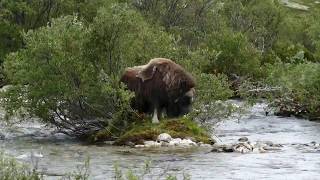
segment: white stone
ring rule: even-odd
[[[7,85],[3,86],[1,89],[0,87],[0,92],[7,92],[8,89],[14,86],[12,85]]]
[[[63,140],[68,138],[69,137],[65,134],[61,133],[55,133],[53,136],[58,140]]]
[[[212,145],[208,144],[200,144],[200,147],[212,148]]]
[[[165,133],[160,134],[157,138],[157,141],[169,142],[173,139],[172,138],[169,134]]]
[[[153,141],[145,141],[144,143],[145,147],[161,147],[161,143],[160,143]]]
[[[260,153],[262,148],[254,148],[252,152],[255,153]]]
[[[179,146],[181,142],[181,138],[175,138],[173,139],[169,142],[170,147],[171,146]]]
[[[243,142],[245,143],[240,143],[236,144],[233,148],[235,152],[246,153],[254,151],[253,150],[253,146],[249,143],[251,142]]]
[[[161,147],[166,147],[170,146],[168,142],[161,141],[161,143],[160,141]]]
[[[182,141],[181,139],[180,145],[183,146],[197,146],[197,144],[191,140],[189,139],[183,139]]]
[[[146,146],[144,145],[136,145],[133,147],[138,148],[144,148]]]
[[[174,141],[170,141],[168,144],[168,146],[177,146],[178,144]]]
[[[234,149],[236,152],[244,153],[247,153],[251,151],[252,150],[250,150],[247,148],[243,146],[241,146]]]

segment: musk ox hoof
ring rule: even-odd
[[[152,118],[152,123],[154,124],[158,124],[159,122],[160,121],[156,118]]]
[[[152,123],[155,124],[159,124],[159,120],[152,120]]]

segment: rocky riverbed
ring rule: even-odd
[[[174,141],[184,141],[189,143],[187,148],[183,146],[147,147],[138,148],[110,146],[106,144],[98,145],[89,145],[81,143],[60,133],[55,133],[51,128],[35,122],[25,123],[15,126],[9,127],[4,124],[0,124],[0,149],[20,160],[37,166],[39,171],[47,174],[46,179],[57,179],[57,176],[76,170],[78,166],[83,164],[86,159],[90,156],[90,167],[91,179],[108,179],[114,175],[114,164],[118,163],[120,167],[125,169],[129,168],[138,171],[147,160],[152,160],[151,173],[148,179],[157,179],[165,171],[172,174],[177,174],[180,179],[183,172],[190,175],[192,179],[291,179],[317,179],[320,175],[320,151],[319,147],[320,137],[320,123],[289,117],[284,118],[265,114],[266,104],[261,103],[254,106],[239,119],[234,118],[224,120],[215,126],[216,138],[217,143],[212,146],[203,146],[193,143],[187,139],[175,140]],[[158,137],[159,143],[163,142],[170,143],[173,139],[168,136]]]

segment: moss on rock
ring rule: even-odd
[[[143,144],[144,141],[151,140],[156,140],[159,134],[164,133],[168,133],[174,138],[189,138],[194,141],[199,142],[210,143],[210,138],[209,134],[205,129],[201,127],[195,122],[189,119],[185,118],[178,119],[165,119],[161,120],[159,124],[152,124],[150,121],[146,122],[138,123],[132,126],[126,133],[116,140],[115,145],[124,145],[129,143],[139,144]]]

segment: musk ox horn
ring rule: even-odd
[[[195,81],[191,74],[187,72],[179,65],[168,59],[162,58],[156,58],[151,60],[147,65],[137,66],[131,68],[127,68],[120,81],[126,84],[129,90],[133,91],[136,94],[132,104],[133,107],[140,112],[153,114],[152,122],[156,123],[160,121],[158,119],[164,110],[166,111],[168,116],[175,117],[187,113],[195,94]]]

